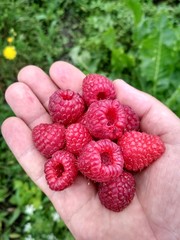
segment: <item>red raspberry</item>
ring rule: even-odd
[[[81,116],[77,121],[77,122],[82,124],[86,126],[87,119],[86,121],[87,116],[86,112],[82,115]]]
[[[108,209],[117,212],[119,212],[126,208],[132,201],[134,197],[135,193],[135,180],[132,174],[125,172],[123,172],[119,177],[108,182],[100,183],[98,187],[98,194],[101,204],[105,206]]]
[[[127,123],[125,129],[125,131],[139,130],[140,124],[139,116],[136,114],[130,106],[124,105],[124,110],[126,114],[127,119]]]
[[[75,122],[83,114],[85,107],[84,101],[80,94],[74,92],[70,90],[62,90],[60,89],[53,93],[49,100],[49,111],[50,115],[52,118],[53,122],[56,122],[61,123],[65,125]]]
[[[115,99],[116,95],[114,86],[111,80],[101,75],[97,74],[89,74],[84,78],[82,87],[83,93],[83,97],[85,101],[88,106],[93,102],[98,100],[107,99]]]
[[[98,182],[103,182],[108,181],[113,178],[118,176],[122,173],[123,169],[123,164],[124,162],[121,151],[118,145],[110,140],[108,139],[103,139],[96,142],[95,141],[91,141],[87,144],[85,146],[77,159],[77,164],[78,168],[81,172],[83,174],[90,179],[95,181]]]
[[[88,109],[86,115],[86,126],[88,129],[91,135],[95,137],[95,138],[102,139],[108,138],[109,139],[114,140],[122,136],[125,127],[127,123],[126,115],[124,109],[123,105],[117,100],[100,100],[91,104]]]
[[[132,132],[126,132],[118,142],[121,148],[123,154],[125,167],[126,169],[134,171],[142,170],[144,168],[148,166],[154,161],[158,159],[163,154],[165,150],[165,146],[159,136],[153,135],[148,134],[144,132],[130,131]]]
[[[74,155],[64,150],[62,150],[55,153],[54,153],[51,159],[47,160],[44,167],[45,177],[50,188],[51,189],[57,191],[62,190],[66,188],[72,184],[75,180],[78,172],[77,168],[75,164],[76,159],[75,159]]]
[[[52,124],[42,123],[33,128],[32,132],[32,136],[35,147],[37,148],[39,152],[47,158],[50,158],[54,152],[55,153],[58,150],[62,149],[64,147],[65,143],[65,129],[63,125],[61,124],[56,123]]]
[[[70,152],[74,154],[78,154],[86,144],[92,140],[92,138],[89,132],[85,126],[83,124],[79,123],[76,123],[69,125],[66,131],[66,149]]]

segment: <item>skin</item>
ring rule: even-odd
[[[47,109],[49,96],[58,88],[66,89],[68,88],[77,92],[81,93],[82,80],[85,75],[77,68],[65,62],[59,61],[50,66],[49,76],[44,73],[41,69],[35,66],[26,66],[18,73],[18,82],[12,84],[7,90],[5,94],[7,102],[15,113],[16,117],[11,117],[5,120],[1,128],[5,140],[21,166],[29,176],[48,197],[63,220],[74,236],[78,240],[91,240],[96,239],[117,240],[121,239],[128,240],[134,239],[143,240],[178,240],[180,236],[180,144],[180,121],[178,117],[160,102],[153,97],[130,86],[122,80],[115,80],[114,83],[118,99],[124,104],[128,105],[134,109],[141,118],[141,129],[147,133],[159,135],[166,145],[166,150],[162,157],[149,166],[148,168],[135,175],[136,181],[136,194],[131,204],[121,212],[117,213],[107,210],[100,203],[94,185],[86,180],[80,175],[72,186],[60,192],[56,192],[49,189],[44,176],[43,168],[45,160],[35,148],[32,141],[31,134],[31,129],[38,124],[42,122],[50,123],[51,122]]]

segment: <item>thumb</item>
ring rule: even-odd
[[[128,105],[137,113],[140,118],[141,122],[140,124],[141,130],[151,134],[155,134],[160,136],[168,134],[173,132],[177,134],[177,130],[180,131],[180,121],[178,117],[168,108],[162,103],[158,100],[152,96],[148,94],[136,89],[128,84],[122,80],[115,80],[114,83],[116,91],[117,97],[122,104],[124,104]]]

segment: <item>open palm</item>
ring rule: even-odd
[[[55,192],[49,189],[44,176],[43,168],[45,159],[34,147],[31,135],[31,129],[36,125],[42,122],[47,123],[51,122],[47,109],[49,96],[58,88],[66,89],[70,89],[81,93],[81,87],[84,74],[79,70],[70,64],[63,62],[55,62],[50,69],[50,76],[47,76],[40,68],[33,66],[28,66],[22,69],[18,76],[18,81],[10,86],[6,92],[6,100],[16,115],[18,117],[12,117],[5,120],[2,126],[2,133],[7,143],[17,159],[27,173],[49,198],[56,209],[74,236],[78,240],[121,240],[119,239],[128,240],[134,239],[141,240],[176,240],[180,239],[180,145],[180,119],[176,116],[160,102],[151,96],[133,88],[120,79],[114,81],[118,99],[124,104],[131,106],[141,118],[141,129],[146,132],[159,135],[166,145],[166,151],[160,159],[153,163],[150,167],[135,175],[136,181],[136,194],[132,202],[126,209],[119,213],[115,213],[106,209],[100,204],[95,187],[91,182],[79,176],[72,186],[60,192]]]

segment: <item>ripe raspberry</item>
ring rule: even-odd
[[[81,172],[83,174],[90,179],[95,181],[98,182],[103,182],[108,181],[113,178],[117,177],[121,174],[123,170],[123,166],[124,162],[121,151],[118,145],[110,140],[108,139],[103,139],[96,142],[95,141],[91,141],[87,144],[85,146],[77,159],[77,164],[78,168]]]
[[[92,138],[89,132],[85,126],[83,124],[79,123],[75,123],[70,125],[69,125],[67,129],[66,130],[66,149],[70,152],[74,154],[78,154],[86,144],[92,140]]]
[[[32,136],[35,147],[37,148],[39,152],[47,158],[50,158],[54,152],[55,153],[58,150],[62,149],[64,147],[65,143],[65,129],[63,125],[61,124],[56,123],[52,124],[42,123],[33,128],[32,132]]]
[[[131,202],[133,200],[135,193],[135,180],[132,174],[129,173],[124,171],[119,177],[108,182],[100,183],[98,187],[98,194],[101,204],[103,205],[108,209],[117,212],[119,212],[126,208]]]
[[[125,131],[139,130],[140,121],[138,116],[133,110],[130,106],[124,105],[124,110],[126,114],[127,119],[127,123],[125,129]]]
[[[62,150],[55,153],[54,153],[51,159],[47,160],[44,167],[45,177],[50,188],[51,189],[57,191],[62,190],[66,188],[72,184],[75,180],[78,172],[77,168],[75,164],[76,159],[75,159],[74,155],[64,150]]]
[[[125,167],[126,169],[134,171],[142,170],[144,168],[148,166],[154,161],[158,159],[164,152],[165,150],[165,146],[159,136],[151,135],[144,132],[130,131],[132,132],[126,132],[118,142],[121,148],[123,154]]]
[[[116,95],[115,93],[115,89],[113,83],[107,78],[101,75],[97,74],[88,74],[83,80],[82,91],[83,89],[83,97],[85,101],[88,106],[93,102],[98,100],[107,99],[115,99]]]
[[[53,94],[52,95],[49,100],[49,111],[50,115],[52,118],[53,122],[61,123],[65,125],[75,122],[83,113],[85,108],[84,100],[83,99],[79,94],[74,92],[70,90],[63,90],[59,89]]]
[[[122,136],[125,127],[127,123],[126,115],[124,109],[123,105],[121,105],[119,101],[115,99],[116,100],[100,100],[95,102],[90,105],[86,113],[86,126],[88,129],[91,135],[95,137],[95,138],[102,139],[108,138],[109,139],[114,140]]]
[[[81,116],[77,121],[77,122],[82,124],[86,126],[87,119],[86,121],[87,116],[86,112],[82,115]]]

